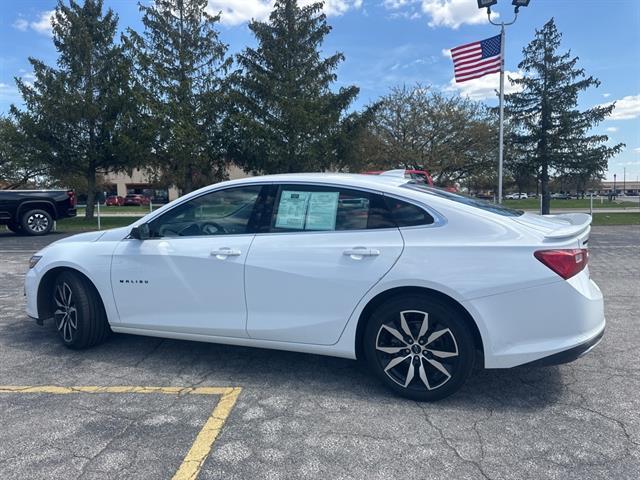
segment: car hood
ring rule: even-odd
[[[69,236],[52,243],[51,245],[64,243],[75,242],[93,242],[99,240],[107,231],[92,231],[90,232],[81,233]]]
[[[57,245],[65,243],[74,243],[95,242],[100,240],[103,241],[121,240],[128,236],[131,230],[131,226],[122,227],[98,231],[85,232],[69,236],[51,243],[49,246]]]

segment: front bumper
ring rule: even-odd
[[[26,312],[29,317],[36,319],[38,319],[37,299],[37,295],[38,277],[36,273],[35,269],[29,269],[25,276],[24,288],[24,292],[26,297]]]

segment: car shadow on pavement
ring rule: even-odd
[[[5,350],[0,356],[5,372],[15,370],[15,376],[9,383],[30,384],[121,385],[239,386],[246,390],[264,390],[293,392],[297,395],[328,396],[386,402],[411,402],[397,396],[382,386],[367,370],[363,362],[324,356],[263,349],[120,334],[113,334],[107,342],[88,350],[76,351],[65,348],[58,339],[53,322],[47,322],[43,328],[24,317],[0,326],[0,349]],[[558,366],[546,367],[523,367],[505,370],[476,370],[460,391],[436,404],[456,408],[483,407],[494,410],[506,409],[535,411],[555,403],[565,392],[568,380]],[[13,369],[11,362],[18,360],[19,370]],[[0,383],[8,383],[6,377]]]

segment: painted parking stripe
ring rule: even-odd
[[[241,387],[165,387],[143,386],[112,386],[108,387],[96,386],[63,386],[50,385],[46,386],[0,386],[0,393],[27,394],[31,393],[60,394],[70,394],[79,393],[98,394],[102,393],[113,394],[133,393],[138,394],[159,394],[182,395],[190,394],[201,395],[220,395],[216,406],[202,428],[197,435],[195,440],[174,476],[172,480],[195,480],[200,472],[205,460],[209,455],[215,441],[222,429],[234,406],[241,391]]]

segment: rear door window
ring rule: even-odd
[[[302,231],[333,231],[374,229],[395,227],[387,208],[382,195],[351,189],[337,187],[295,184],[280,186],[275,201],[271,224],[271,232]]]

